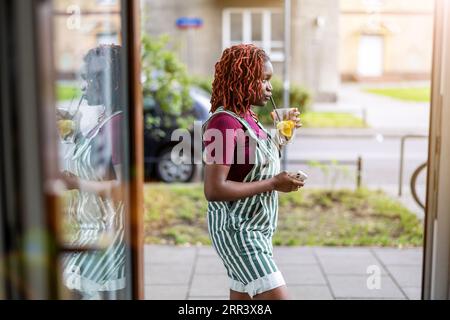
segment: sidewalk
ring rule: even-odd
[[[342,84],[338,94],[339,98],[337,103],[317,103],[312,106],[313,111],[322,111],[345,112],[351,113],[359,117],[365,118],[369,126],[378,130],[394,130],[418,132],[428,132],[429,124],[430,106],[430,102],[415,102],[403,101],[380,95],[366,93],[362,89],[366,87],[385,87],[390,84]],[[426,83],[418,82],[419,83],[391,84],[397,87],[426,86]]]
[[[421,288],[422,256],[422,248],[405,249],[360,247],[274,247],[275,259],[286,280],[291,297],[297,300],[312,299],[319,300],[342,299],[420,299]],[[177,247],[173,246],[145,245],[145,298],[152,300],[206,300],[211,299],[224,300],[228,299],[229,291],[228,282],[224,267],[211,246]],[[366,269],[370,266],[377,266],[381,272],[381,288],[369,290],[367,286],[368,274]]]
[[[428,136],[428,129],[418,127],[420,128],[302,128],[296,131],[296,138],[306,137],[311,138],[324,138],[328,137],[339,138],[364,138],[385,139],[399,139],[406,135],[413,135]]]

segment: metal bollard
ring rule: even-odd
[[[357,183],[357,189],[361,188],[362,170],[362,160],[361,156],[358,156],[357,163],[357,180],[356,185]]]

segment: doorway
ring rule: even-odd
[[[358,75],[366,77],[379,77],[383,75],[384,51],[384,37],[380,35],[362,35],[359,42],[358,61]]]

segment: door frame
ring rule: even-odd
[[[131,271],[133,291],[132,296],[133,299],[144,299],[144,220],[143,205],[144,201],[143,197],[144,169],[144,137],[143,100],[141,82],[141,54],[140,15],[140,0],[122,0],[122,8],[127,9],[123,11],[125,15],[122,20],[127,31],[123,34],[124,43],[126,44],[126,51],[127,59],[123,59],[127,66],[127,86],[129,99],[128,103],[129,135],[129,140],[134,142],[129,144],[130,157],[129,162],[130,173],[129,180],[130,187],[129,191],[130,237],[132,258],[131,265]]]
[[[422,299],[450,299],[449,281],[450,263],[450,198],[448,194],[450,190],[450,149],[450,108],[450,62],[450,0],[435,0],[435,9],[434,43],[432,77],[431,110],[430,116],[428,162],[427,193],[425,212],[425,230],[423,260],[422,289]]]

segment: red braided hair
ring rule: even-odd
[[[261,80],[263,80],[264,72],[264,63],[270,59],[263,50],[251,44],[241,44],[225,49],[220,60],[215,65],[215,77],[212,85],[211,112],[213,112],[220,106],[237,114],[242,115],[250,110],[251,103],[261,94],[262,86]]]

